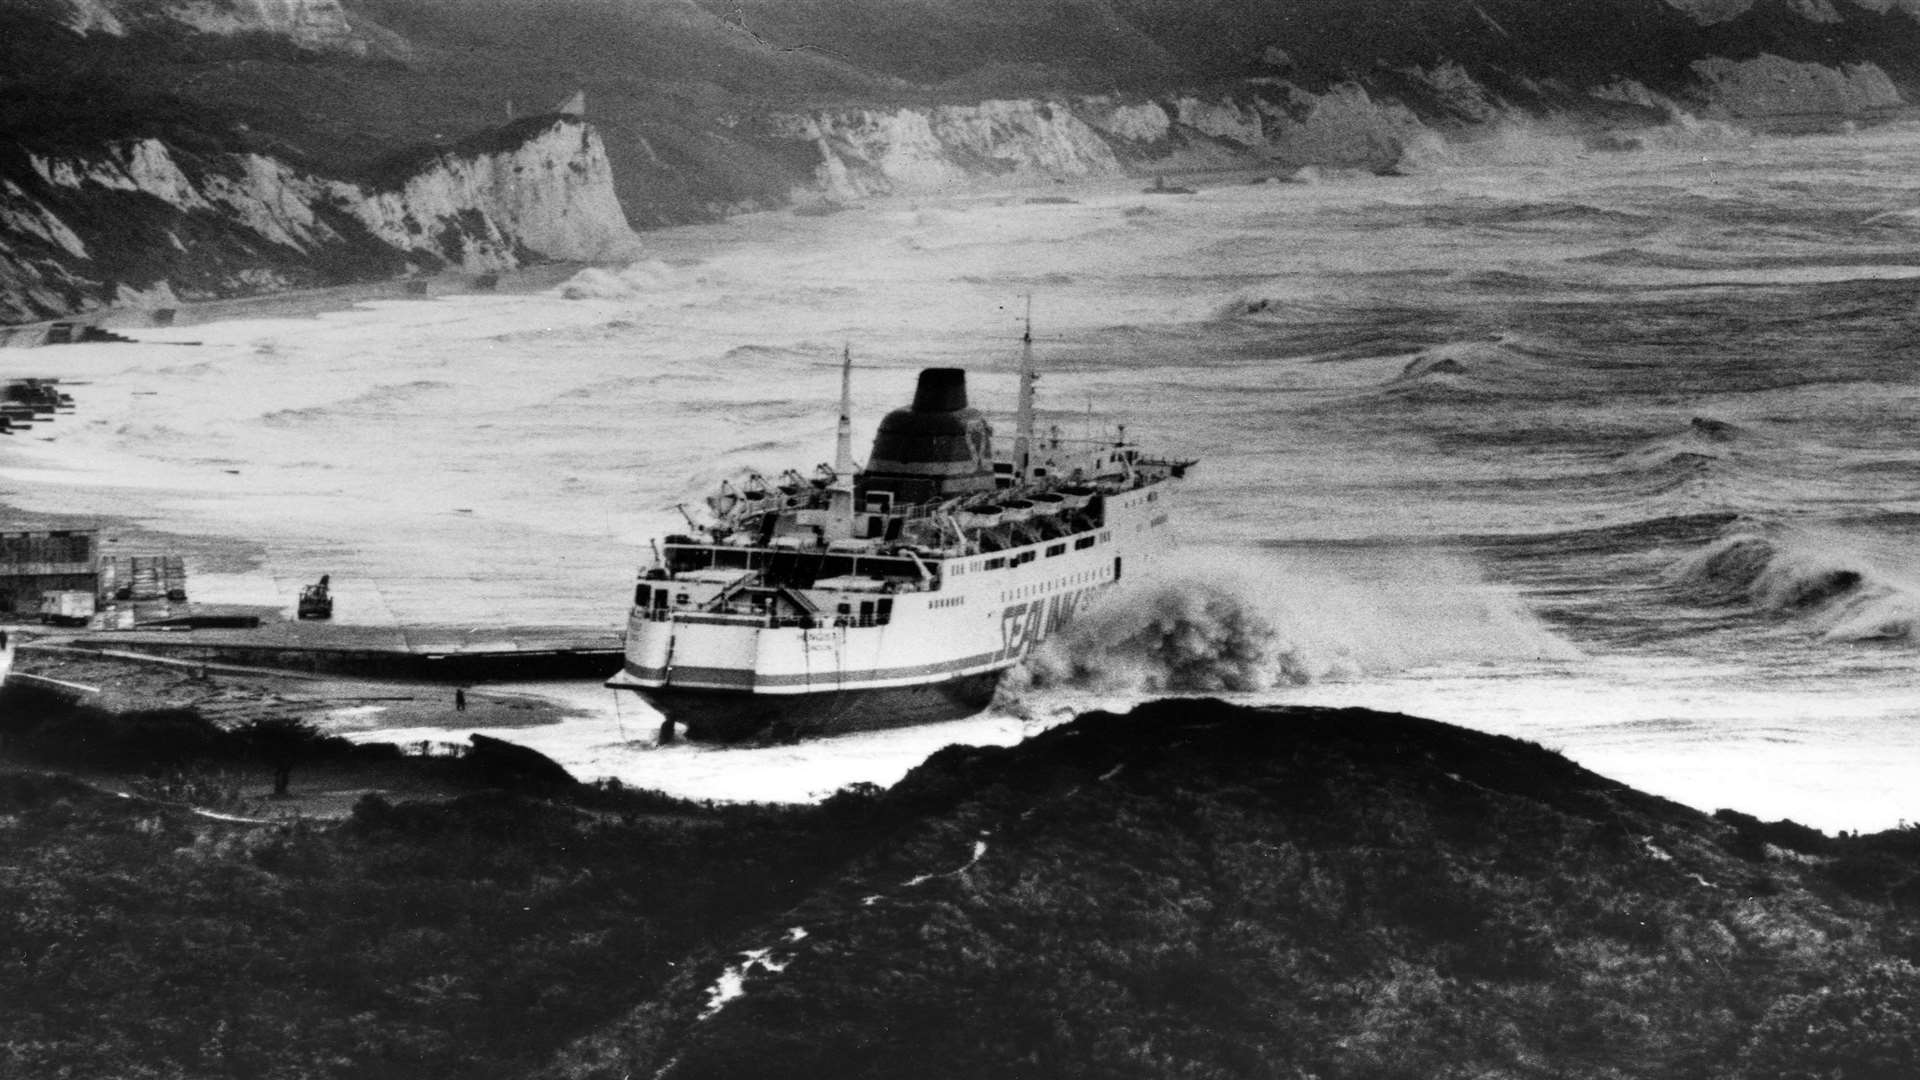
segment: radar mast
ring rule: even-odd
[[[1034,427],[1034,389],[1038,377],[1035,371],[1032,345],[1031,322],[1032,299],[1030,294],[1027,298],[1027,308],[1023,340],[1016,423],[1016,435],[1013,462],[1017,483],[1024,484],[1030,480],[1031,456]]]

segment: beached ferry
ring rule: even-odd
[[[851,453],[850,362],[843,369],[837,460],[813,472],[724,483],[686,533],[664,537],[637,582],[626,632],[623,667],[605,685],[637,692],[666,716],[665,738],[677,724],[692,738],[725,741],[795,737],[921,723],[970,715],[986,707],[1001,676],[1073,617],[1089,596],[1130,578],[1171,543],[1174,493],[1192,462],[1148,455],[1124,437],[1073,440],[1034,432],[1034,372],[1030,334],[1023,349],[1013,453],[996,459],[989,420],[968,403],[965,371],[948,367],[922,370],[911,406],[883,418],[865,468],[855,469]]]

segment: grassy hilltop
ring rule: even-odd
[[[154,800],[117,798],[57,774],[0,773],[0,997],[17,1004],[0,1019],[0,1075],[399,1077],[1606,1077],[1908,1077],[1920,1066],[1920,833],[1842,839],[1728,812],[1713,818],[1602,779],[1537,746],[1398,715],[1174,700],[1085,717],[1010,749],[947,749],[891,790],[849,790],[820,807],[716,809],[599,787],[547,786],[545,795],[447,789],[432,803],[366,798],[344,820],[253,825],[194,813],[190,788],[147,786]],[[12,745],[49,745],[15,720]]]

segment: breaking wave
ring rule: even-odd
[[[1220,585],[1189,581],[1183,585],[1144,590],[1100,604],[1068,633],[1044,643],[1027,662],[1025,672],[1033,687],[1069,686],[1106,691],[1247,692],[1307,681],[1311,674],[1295,651],[1284,643],[1277,628],[1241,596]]]
[[[568,300],[599,299],[624,299],[636,297],[674,282],[677,277],[672,267],[658,260],[641,260],[616,271],[595,267],[584,269],[558,287],[558,294]]]
[[[1839,642],[1912,641],[1920,624],[1920,581],[1889,567],[1874,554],[1853,549],[1848,543],[1830,536],[1773,537],[1745,531],[1719,541],[1679,561],[1670,573],[1670,581],[1691,601],[1706,606],[1747,606],[1763,614],[1782,619],[1806,619],[1824,640]]]
[[[1550,632],[1509,592],[1487,585],[1471,561],[1449,553],[1393,548],[1332,551],[1312,548],[1295,551],[1186,550],[1193,563],[1211,568],[1205,576],[1189,573],[1122,587],[1099,598],[1070,628],[1039,646],[1012,682],[1012,689],[1071,689],[1104,693],[1257,692],[1446,663],[1504,658],[1570,659],[1579,653]]]

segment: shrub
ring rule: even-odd
[[[1920,970],[1905,961],[1892,960],[1845,973],[1835,985],[1809,994],[1788,995],[1775,1002],[1757,1027],[1741,1055],[1742,1075],[1757,1080],[1905,1080],[1920,1075]]]
[[[1771,845],[1802,853],[1817,854],[1831,850],[1833,840],[1820,830],[1786,819],[1766,823],[1751,815],[1728,809],[1719,809],[1712,815],[1716,820],[1733,827],[1735,832],[1725,845],[1730,852],[1756,862],[1764,859],[1766,846]]]

